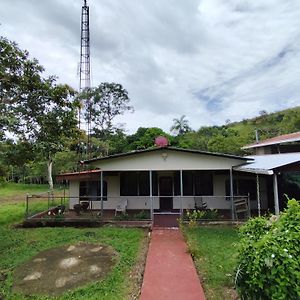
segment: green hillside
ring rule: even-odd
[[[243,146],[255,142],[255,130],[258,130],[259,140],[264,140],[275,136],[300,131],[300,107],[293,108],[273,113],[268,113],[265,111],[261,111],[259,116],[251,119],[245,119],[239,122],[229,123],[222,126],[201,127],[199,130],[187,133],[184,135],[175,139],[175,145],[186,148],[193,148],[208,151],[236,154],[246,154],[246,152],[240,149]]]

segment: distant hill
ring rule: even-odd
[[[268,113],[265,111],[261,111],[259,116],[251,119],[245,119],[239,122],[230,123],[229,120],[226,125],[220,126],[214,126],[202,127],[197,131],[188,133],[181,137],[177,137],[174,142],[178,146],[186,148],[192,148],[209,151],[243,155],[248,153],[241,149],[242,146],[255,142],[255,130],[258,131],[259,140],[263,140],[283,134],[300,131],[300,107],[295,107],[293,108],[284,110],[273,113]]]

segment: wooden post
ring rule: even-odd
[[[29,212],[28,202],[29,198],[29,194],[27,194],[26,197],[26,220],[28,218]]]

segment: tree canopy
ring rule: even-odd
[[[1,59],[0,68],[0,94],[1,100],[0,110],[1,120],[0,127],[2,131],[12,135],[21,141],[31,144],[35,152],[35,157],[40,156],[48,162],[48,177],[50,188],[53,187],[51,174],[52,168],[53,156],[64,148],[65,140],[74,137],[77,135],[76,104],[73,100],[75,91],[67,85],[61,85],[56,83],[56,78],[52,76],[46,78],[42,77],[44,69],[36,59],[31,59],[27,51],[20,50],[16,44],[2,37],[0,39],[0,54]]]
[[[120,84],[116,83],[111,83],[105,82],[94,88],[89,88],[84,90],[78,97],[79,101],[84,101],[85,105],[85,119],[87,123],[91,122],[92,131],[99,136],[105,136],[112,133],[118,128],[113,124],[113,120],[118,116],[123,114],[128,111],[129,112],[133,112],[133,107],[129,105],[130,101],[127,90]]]

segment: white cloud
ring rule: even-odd
[[[135,108],[135,114],[123,116],[118,121],[127,123],[126,128],[133,132],[140,126],[158,126],[169,131],[173,118],[185,114],[190,121],[192,127],[196,129],[203,125],[222,124],[226,119],[237,120],[254,116],[261,110],[273,111],[297,105],[300,94],[298,80],[300,74],[297,64],[300,54],[300,2],[296,0],[268,0],[264,1],[234,0],[143,1],[135,0],[130,1],[105,0],[101,1],[89,1],[91,18],[92,74],[94,86],[103,81],[120,82],[128,90]],[[0,29],[3,35],[18,42],[21,48],[25,48],[45,66],[48,74],[58,74],[61,82],[65,82],[77,88],[78,82],[76,75],[79,58],[80,26],[80,1],[36,0],[12,0],[2,4],[0,15]]]

